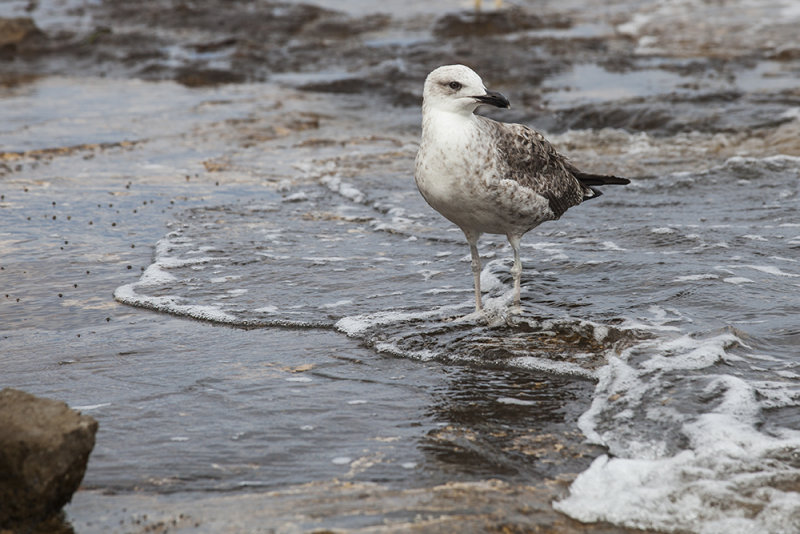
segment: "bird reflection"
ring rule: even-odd
[[[430,417],[439,424],[422,438],[419,447],[437,470],[447,476],[470,475],[477,477],[548,478],[564,472],[577,472],[587,467],[593,458],[602,452],[602,448],[583,444],[584,438],[577,428],[577,418],[588,408],[594,388],[593,382],[569,377],[529,372],[523,370],[491,369],[457,365],[450,370],[451,378],[446,388],[436,393],[437,402],[431,407]]]

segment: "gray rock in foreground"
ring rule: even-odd
[[[98,423],[92,417],[79,414],[62,402],[40,398],[22,391],[8,388],[0,391],[0,528],[12,528],[25,524],[34,525],[53,516],[72,498],[84,475],[89,456],[94,446]]]

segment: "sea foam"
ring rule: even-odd
[[[571,484],[569,496],[553,504],[556,509],[583,522],[605,521],[634,528],[706,534],[722,532],[796,532],[800,522],[797,493],[792,490],[800,479],[800,471],[792,452],[800,448],[800,432],[784,429],[770,434],[758,429],[762,411],[775,406],[796,405],[797,399],[783,384],[766,381],[760,385],[729,374],[730,364],[746,359],[735,353],[748,347],[733,331],[703,338],[685,335],[647,340],[609,359],[609,364],[598,371],[599,381],[591,408],[580,417],[579,426],[590,441],[608,447],[610,454],[599,457]],[[675,398],[679,390],[695,397],[694,403],[677,404]],[[652,427],[662,428],[662,433],[653,433]]]

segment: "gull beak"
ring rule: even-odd
[[[494,106],[500,108],[510,108],[510,103],[505,96],[498,92],[491,91],[487,91],[485,95],[478,96],[472,97],[481,104],[485,104]]]

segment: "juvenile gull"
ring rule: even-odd
[[[545,221],[558,219],[569,208],[602,193],[592,186],[629,183],[628,179],[580,172],[539,133],[524,125],[499,122],[474,114],[477,107],[484,104],[505,108],[511,105],[502,94],[487,90],[479,76],[463,64],[438,67],[427,76],[424,87],[422,113],[422,137],[415,163],[415,179],[419,190],[427,202],[443,216],[460,227],[469,242],[477,312],[482,310],[480,283],[481,263],[476,243],[483,233],[506,235],[513,250],[514,305],[519,307],[521,267],[519,245],[523,235]]]

